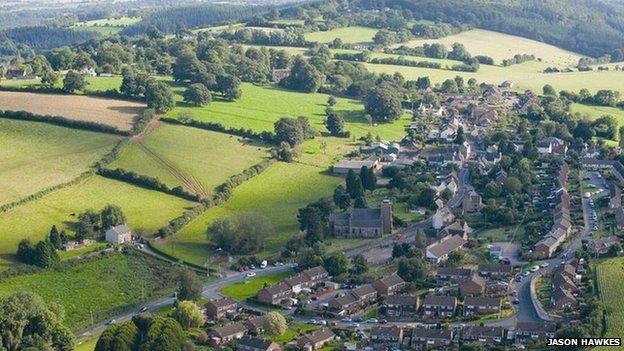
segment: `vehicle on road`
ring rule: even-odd
[[[515,305],[517,305],[521,302],[517,299],[515,299],[511,302]]]
[[[111,319],[105,324],[108,325],[112,325],[116,323],[116,320],[115,319]]]
[[[138,311],[142,313],[147,311],[148,309],[148,307],[146,306],[144,306]]]
[[[540,266],[542,268],[548,267],[549,265],[549,263],[547,262],[543,262],[545,263],[541,263]]]
[[[254,272],[250,272],[246,274],[247,279],[248,278],[256,276],[256,273]]]
[[[367,323],[373,324],[378,323],[378,320],[374,318],[369,318],[371,319],[367,319],[366,322]]]

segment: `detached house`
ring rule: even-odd
[[[564,155],[567,153],[568,147],[567,142],[555,137],[548,137],[538,141],[536,145],[538,153],[543,154],[547,154]]]
[[[223,344],[229,342],[233,340],[242,338],[247,331],[243,324],[238,322],[234,322],[220,327],[214,328],[209,334],[211,344],[215,346]]]
[[[237,351],[281,351],[282,349],[280,345],[274,342],[264,340],[257,337],[243,336],[237,343],[236,347]]]

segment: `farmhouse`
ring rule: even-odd
[[[118,226],[114,226],[108,229],[105,233],[105,240],[110,243],[116,244],[120,244],[127,243],[132,241],[132,233],[130,229],[125,225],[120,225]]]
[[[336,237],[355,238],[375,238],[380,237],[384,234],[391,233],[393,228],[392,217],[392,203],[388,200],[383,200],[379,209],[355,208],[348,213],[335,213],[331,214],[329,219],[332,232]]]

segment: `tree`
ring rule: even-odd
[[[386,46],[396,43],[398,39],[395,33],[385,29],[380,29],[375,35],[373,39],[374,43],[379,45]]]
[[[349,260],[346,255],[342,251],[338,251],[333,253],[326,258],[324,262],[324,268],[326,269],[330,276],[338,276],[347,272],[349,268]]]
[[[53,350],[66,351],[73,350],[75,345],[75,336],[63,323],[64,312],[59,305],[47,305],[41,297],[34,293],[28,292],[17,292],[0,298],[0,332],[0,347],[4,350]]]
[[[321,74],[314,66],[309,63],[301,56],[296,56],[293,61],[291,69],[290,75],[280,81],[280,85],[281,85],[289,89],[312,93],[317,91],[322,83],[323,78]]]
[[[52,87],[58,82],[59,78],[58,74],[57,73],[50,69],[45,71],[44,71],[42,75],[41,76],[41,83],[46,86],[51,87]]]
[[[550,84],[545,84],[547,85],[544,85],[542,90],[544,95],[553,96],[557,96],[557,92],[556,91]]]
[[[209,240],[226,251],[233,254],[250,254],[258,252],[264,247],[265,238],[270,236],[274,233],[274,229],[265,215],[254,212],[239,212],[236,216],[217,219],[213,223],[208,229],[207,234]]]
[[[181,301],[172,313],[172,317],[184,328],[196,328],[201,326],[204,324],[203,315],[199,307],[195,302],[191,301]]]
[[[373,169],[365,166],[362,166],[362,167],[360,171],[360,175],[359,175],[364,189],[372,191],[375,190],[377,181],[376,176],[374,173]]]
[[[95,351],[133,351],[138,349],[138,330],[133,321],[129,321],[119,324],[114,324],[108,327],[100,336],[95,347]]]
[[[190,104],[197,106],[203,106],[209,104],[212,100],[212,96],[210,92],[206,87],[206,86],[200,83],[196,83],[190,85],[185,91],[183,95],[184,101]]]
[[[33,259],[32,264],[42,268],[48,268],[52,267],[56,265],[61,261],[56,251],[52,245],[45,241],[40,241],[35,245],[33,253]]]
[[[619,92],[618,92],[611,90],[606,90],[602,89],[604,90],[598,90],[594,96],[593,100],[595,104],[606,106],[615,106],[617,103],[619,99]]]
[[[464,143],[466,139],[464,133],[463,127],[461,126],[459,126],[454,141],[455,144],[459,144],[460,145]]]
[[[62,248],[62,240],[59,232],[56,226],[54,224],[51,228],[49,235],[49,241],[53,248],[58,250]]]
[[[332,111],[332,112],[328,113],[326,121],[326,127],[329,131],[331,135],[335,136],[339,136],[343,133],[344,125],[344,120],[342,116]]]
[[[351,202],[351,198],[350,196],[343,185],[338,185],[334,190],[333,199],[334,203],[341,209],[344,210],[348,208],[350,206]]]
[[[284,334],[288,328],[288,324],[287,324],[286,320],[282,314],[276,311],[272,311],[266,314],[266,318],[264,324],[264,328],[268,334],[274,336],[278,336]]]
[[[174,97],[173,93],[170,87],[166,83],[162,82],[155,82],[148,85],[146,90],[145,95],[146,102],[148,107],[155,109],[159,113],[163,113],[167,112],[173,108],[175,104]]]
[[[337,102],[336,98],[335,97],[330,95],[328,98],[327,103],[328,106],[335,106]]]
[[[399,118],[403,112],[400,100],[396,93],[389,89],[377,87],[371,90],[365,97],[365,109],[366,113],[372,116],[373,120],[380,122],[392,121]]]
[[[289,143],[282,141],[279,146],[272,149],[271,151],[272,157],[273,157],[281,161],[288,162],[292,162],[299,157],[300,153],[299,147],[296,145],[295,147],[291,147]]]
[[[187,269],[181,272],[179,279],[179,285],[178,292],[177,296],[179,300],[195,300],[201,298],[202,288],[202,282],[193,271]]]
[[[450,94],[453,93],[458,93],[459,91],[457,84],[457,82],[453,79],[446,79],[442,84],[441,88],[442,92]]]
[[[157,316],[152,321],[148,329],[145,333],[145,339],[139,347],[139,351],[157,350],[178,351],[182,351],[186,339],[186,335],[181,325],[174,319]]]
[[[76,228],[76,240],[81,241],[84,239],[97,239],[100,235],[100,231],[102,228],[101,218],[101,214],[96,212],[89,210],[85,212],[78,215],[78,221],[75,226]]]
[[[463,251],[454,251],[450,253],[449,252],[448,258],[446,262],[447,265],[451,267],[455,267],[459,265],[463,259],[464,255]]]
[[[293,147],[296,145],[300,144],[305,140],[314,138],[316,132],[310,124],[308,119],[304,117],[293,118],[283,117],[274,123],[275,139],[279,142],[286,142]]]
[[[366,199],[364,196],[359,196],[354,199],[354,208],[367,208],[368,206]]]
[[[430,80],[428,76],[424,76],[426,77],[418,77],[416,81],[416,85],[419,89],[423,90],[428,89],[431,85]]]
[[[363,255],[359,254],[357,254],[351,258],[351,266],[350,273],[353,275],[361,275],[367,273],[369,269],[368,263],[366,259]]]
[[[323,264],[323,257],[322,253],[318,252],[312,247],[307,247],[302,250],[299,253],[297,260],[298,268],[305,269],[318,266]]]
[[[413,257],[411,258],[401,258],[398,263],[397,274],[407,282],[413,282],[424,279],[427,274],[427,270],[422,261],[421,257]]]
[[[121,225],[126,222],[125,216],[123,212],[119,206],[115,205],[109,204],[102,210],[101,215],[101,219],[102,227],[105,231],[111,227]]]
[[[238,99],[242,96],[242,92],[240,88],[241,80],[237,77],[230,75],[226,74],[217,76],[216,83],[217,84],[216,89],[217,91],[221,92],[224,98],[231,101]]]
[[[72,93],[77,90],[83,90],[86,85],[85,78],[79,73],[72,70],[68,71],[63,80],[63,90],[69,93]]]
[[[348,171],[346,179],[346,191],[350,195],[352,199],[363,196],[364,192],[361,180],[359,176],[355,174],[355,173],[352,169]]]

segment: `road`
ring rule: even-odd
[[[284,272],[293,268],[295,264],[288,264],[281,266],[272,266],[265,269],[258,269],[245,272],[238,272],[229,276],[218,279],[204,284],[203,288],[202,295],[206,297],[214,298],[218,297],[218,292],[224,287],[228,285],[246,280],[248,272],[254,272],[258,276],[272,275]],[[149,312],[155,312],[174,303],[175,299],[173,295],[155,300],[145,306]],[[99,334],[106,329],[108,321],[97,324],[89,328],[78,333],[76,336],[80,339]],[[141,306],[124,312],[109,319],[114,320],[118,323],[126,321],[130,319],[135,315],[141,312]]]

